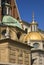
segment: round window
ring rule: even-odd
[[[34,48],[38,48],[39,47],[39,43],[34,43],[33,46]]]

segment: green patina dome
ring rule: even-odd
[[[18,20],[17,20],[14,18],[10,16],[4,16],[2,20],[2,23],[5,25],[12,26],[16,26],[22,29],[22,27]]]

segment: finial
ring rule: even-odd
[[[34,22],[34,11],[32,15],[32,19]]]

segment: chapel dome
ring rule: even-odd
[[[24,41],[22,42],[30,41],[28,40],[39,41],[44,40],[43,36],[38,32],[28,32],[30,33],[26,34],[22,40]],[[22,38],[22,37],[21,36],[21,38]]]

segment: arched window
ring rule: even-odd
[[[6,38],[10,38],[10,35],[8,30],[6,29],[5,28],[2,32],[3,37]]]
[[[18,40],[20,38],[21,32],[18,32],[17,34]]]
[[[27,33],[27,28],[25,28],[25,32]]]
[[[5,28],[2,32],[2,35],[5,35],[6,31],[6,30]]]

